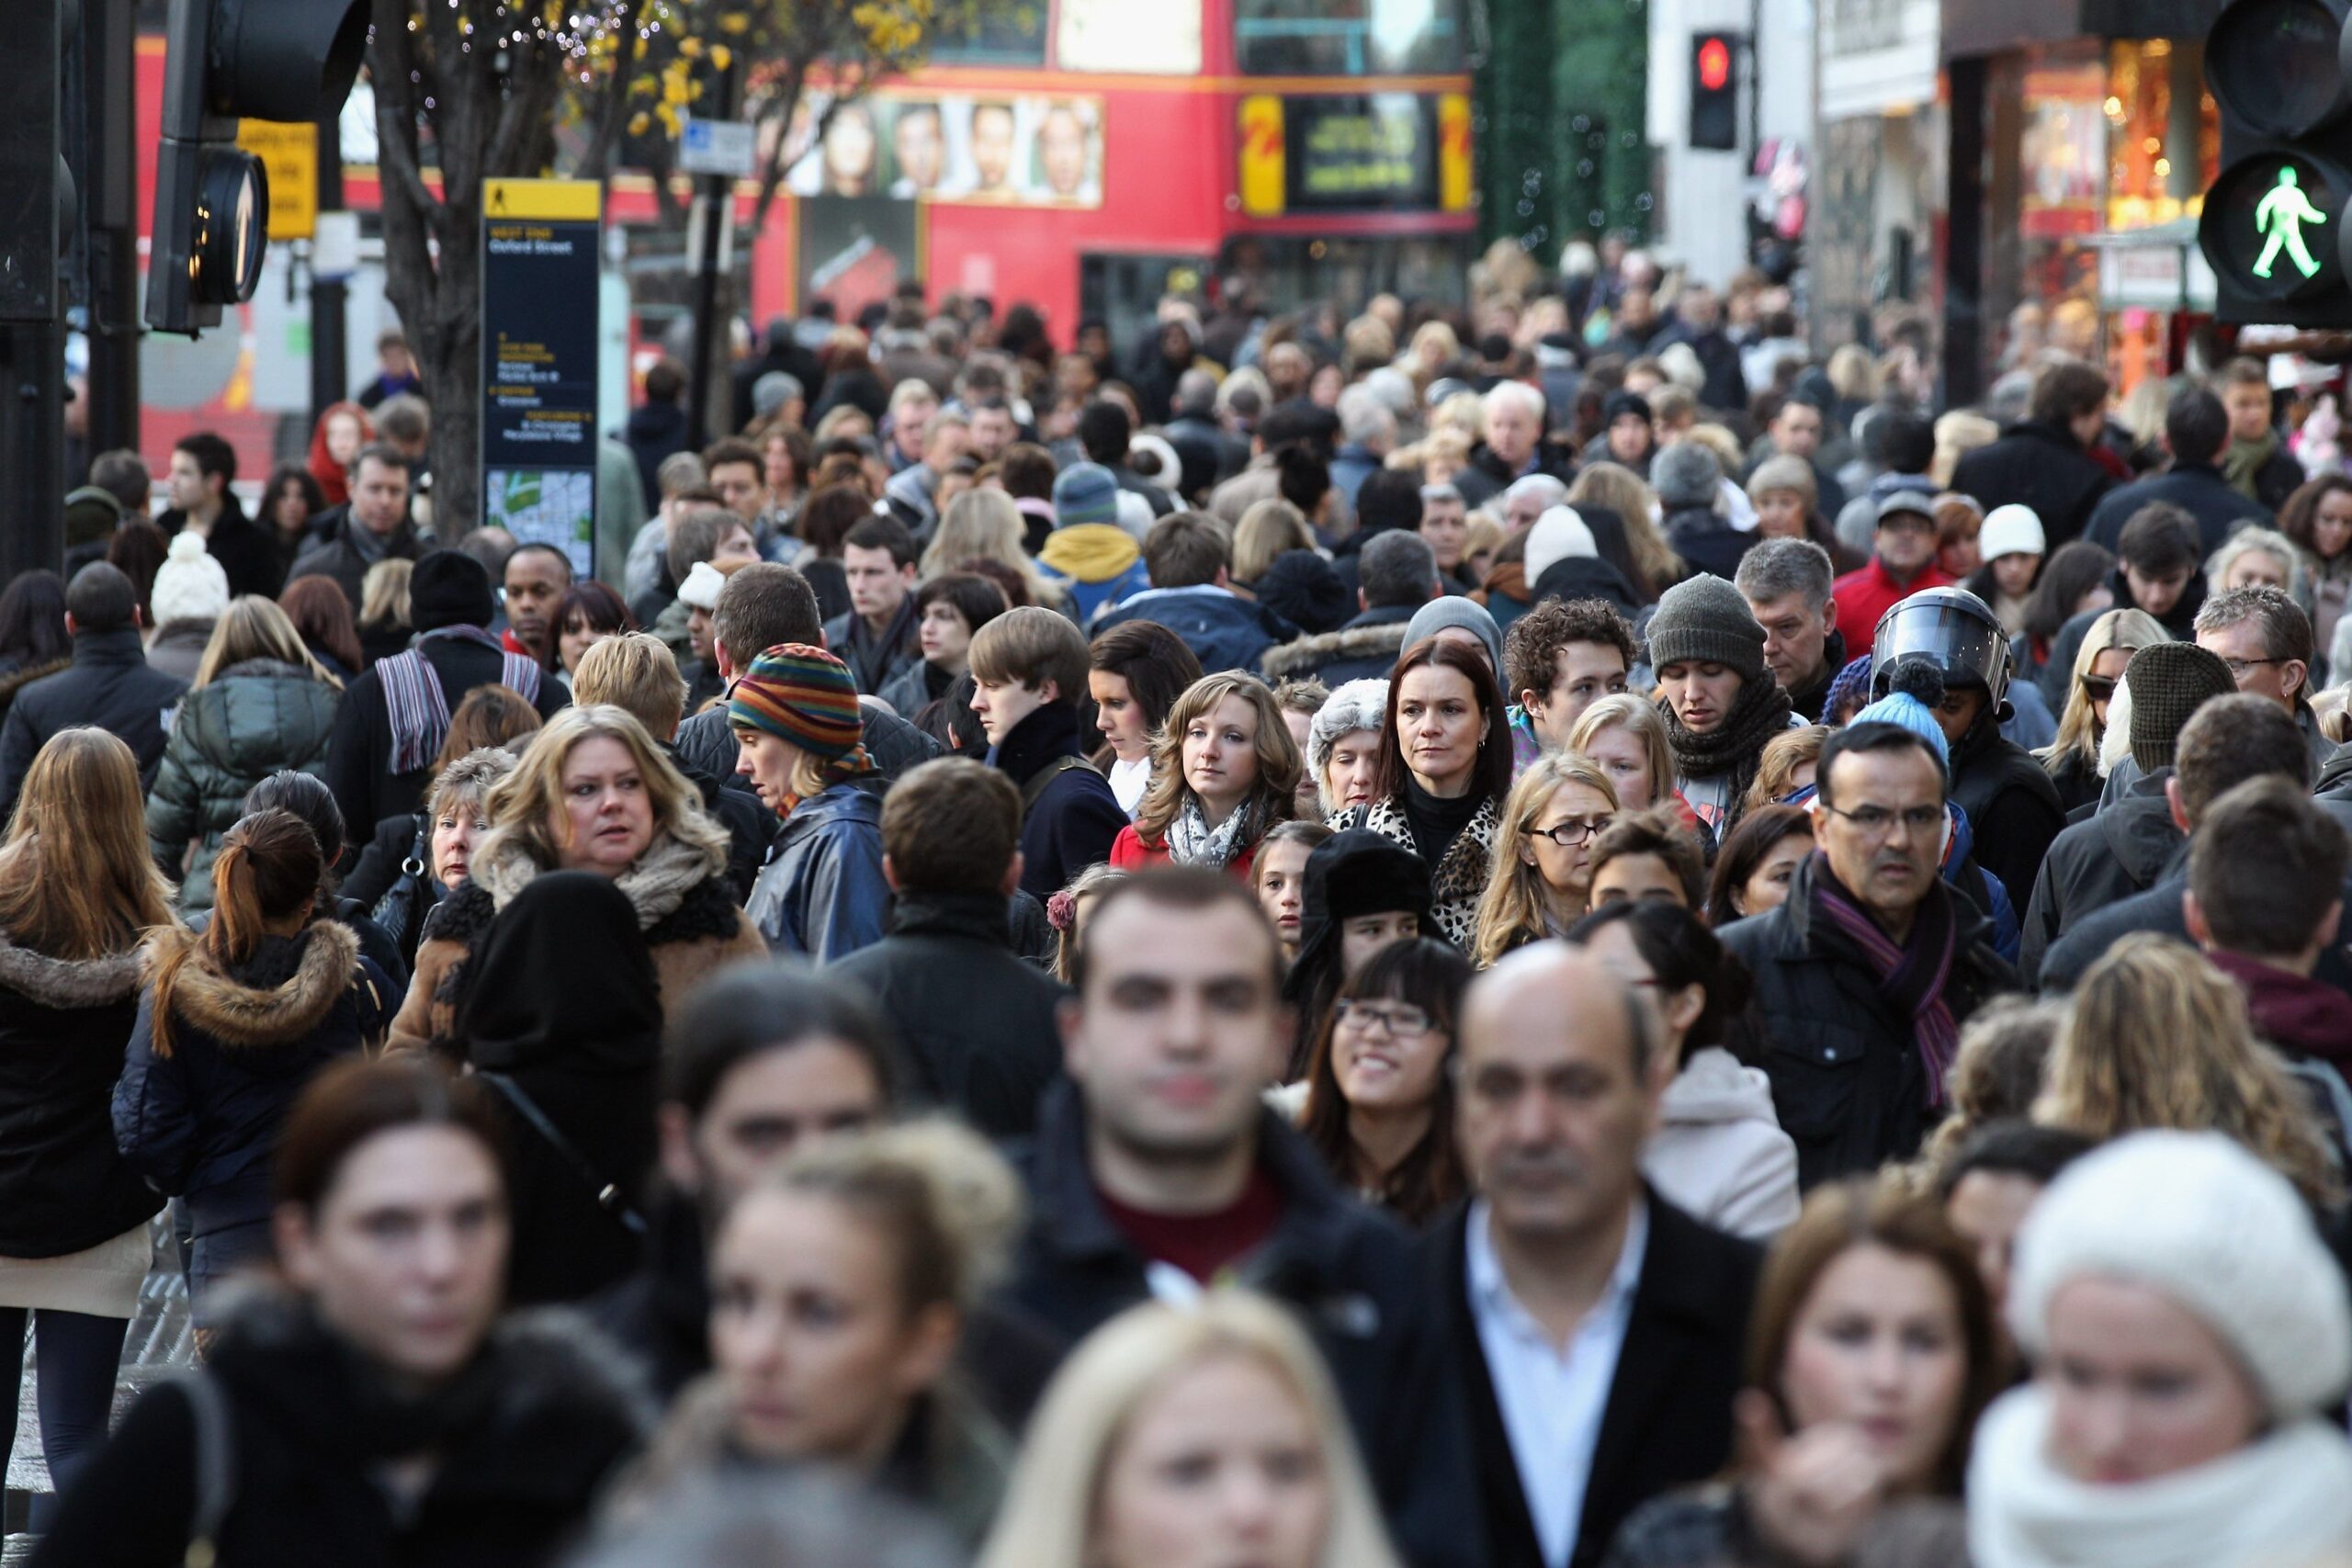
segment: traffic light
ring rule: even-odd
[[[239,118],[308,123],[338,110],[356,79],[368,32],[367,0],[170,0],[166,31],[167,54],[145,320],[155,330],[191,333],[220,321],[221,306],[249,299],[258,282],[266,243],[267,186],[261,162],[233,144]]]
[[[2208,85],[2222,113],[2221,172],[2205,196],[2199,239],[2217,281],[2217,318],[2223,322],[2352,328],[2352,0],[2229,0],[2209,33],[2204,58]]]
[[[74,181],[64,161],[62,137],[66,110],[62,94],[64,43],[79,30],[77,0],[29,0],[10,13],[9,47],[0,52],[0,99],[8,108],[0,118],[0,322],[42,323],[59,319],[62,312],[59,260],[71,227]]]
[[[1718,31],[1694,33],[1691,42],[1690,106],[1688,143],[1693,150],[1736,151],[1739,144],[1739,115],[1736,64],[1741,39],[1737,35]]]

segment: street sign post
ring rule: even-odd
[[[578,580],[594,574],[594,495],[597,446],[601,218],[601,191],[595,182],[492,178],[483,186],[481,467],[483,489],[481,522],[507,528],[519,542],[550,544],[564,551]]]
[[[678,166],[684,173],[737,179],[750,178],[754,172],[756,149],[753,127],[747,122],[691,118],[684,122],[679,144]]]

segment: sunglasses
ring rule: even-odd
[[[2115,678],[2085,675],[2080,682],[2085,693],[2094,703],[2111,700],[2118,683]]]

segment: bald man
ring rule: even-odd
[[[1496,1568],[1588,1568],[1600,1562],[1624,1517],[1647,1498],[1717,1472],[1728,1457],[1758,1253],[1747,1244],[1706,1227],[1665,1201],[1640,1179],[1639,1158],[1672,1072],[1650,1004],[1590,954],[1561,943],[1540,943],[1508,956],[1473,986],[1464,1012],[1457,1065],[1458,1143],[1476,1196],[1464,1213],[1430,1235],[1436,1315],[1469,1410],[1487,1562]]]

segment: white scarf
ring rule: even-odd
[[[2352,1447],[2341,1433],[2314,1419],[2278,1428],[2233,1453],[2194,1469],[2143,1482],[2103,1485],[2079,1482],[2059,1472],[2049,1461],[2050,1407],[2046,1393],[2030,1384],[2007,1394],[1988,1410],[1977,1428],[1967,1489],[1969,1549],[1974,1568],[2281,1568],[2352,1543]]]
[[[1164,836],[1170,859],[1178,864],[1222,869],[1229,863],[1244,843],[1249,822],[1254,815],[1255,800],[1245,801],[1217,829],[1210,829],[1196,797],[1188,792]]]

